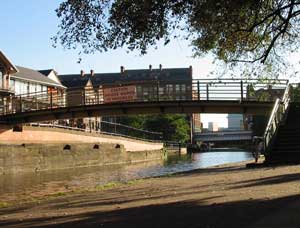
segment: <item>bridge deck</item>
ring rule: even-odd
[[[257,80],[239,80],[231,79],[213,80],[208,80],[160,81],[155,80],[143,82],[136,82],[136,84],[118,84],[106,85],[96,88],[92,87],[86,88],[68,88],[65,92],[60,94],[54,91],[46,91],[37,93],[9,96],[5,98],[5,105],[0,108],[0,122],[5,123],[12,124],[45,121],[61,119],[79,118],[97,116],[105,116],[139,114],[166,113],[237,113],[269,115],[275,99],[283,92],[287,84],[287,80],[275,80],[264,83]]]
[[[193,101],[187,100],[185,101],[172,101],[150,102],[133,102],[121,103],[103,104],[79,106],[57,108],[24,112],[0,116],[0,121],[3,123],[12,124],[36,122],[49,120],[62,119],[79,118],[95,116],[106,116],[138,114],[172,113],[241,113],[250,114],[269,115],[273,106],[273,102],[264,102],[246,101],[242,102],[238,101]]]

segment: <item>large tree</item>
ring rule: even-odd
[[[269,59],[276,58],[286,51],[293,51],[299,43],[299,37],[298,33],[300,14],[300,1],[294,0],[64,0],[57,9],[57,14],[61,21],[59,30],[54,40],[69,48],[78,48],[85,53],[97,51],[105,51],[125,46],[130,50],[138,50],[145,54],[149,46],[156,46],[162,39],[166,45],[174,38],[182,37],[190,41],[193,47],[195,56],[212,52],[220,59],[226,62],[256,62],[265,63]]]

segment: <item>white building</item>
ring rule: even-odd
[[[244,127],[243,114],[228,114],[228,130],[244,130]]]
[[[218,123],[216,122],[209,122],[208,125],[208,131],[213,132],[215,132],[219,130]]]

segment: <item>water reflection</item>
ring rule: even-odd
[[[178,172],[182,172],[202,168],[206,168],[212,166],[220,165],[229,163],[245,161],[253,159],[252,154],[246,151],[241,150],[237,149],[231,149],[226,148],[222,149],[219,149],[212,151],[204,153],[195,153],[191,155],[173,156],[169,156],[168,160],[164,164],[164,166],[159,166],[159,165],[147,168],[139,171],[139,177],[153,176],[157,176],[171,174]]]
[[[190,155],[174,156],[169,156],[166,161],[157,161],[126,165],[119,165],[76,169],[72,169],[48,172],[44,172],[10,175],[4,175],[0,176],[0,200],[16,200],[25,197],[32,197],[51,194],[58,192],[63,192],[81,189],[81,190],[93,188],[97,185],[102,185],[109,182],[123,182],[128,180],[169,174],[186,171],[234,162],[246,161],[247,160],[252,159],[251,154],[241,150],[232,151],[227,149],[215,151],[207,153],[198,153]]]

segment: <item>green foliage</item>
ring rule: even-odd
[[[171,115],[172,114],[166,114],[164,115],[159,115],[151,116],[146,120],[145,125],[146,129],[153,130],[151,131],[157,130],[155,131],[159,130],[163,132],[163,136],[164,140],[171,141],[175,141],[183,143],[187,141],[189,138],[189,126],[186,115],[175,114]]]
[[[300,100],[300,88],[299,83],[297,86],[293,87],[291,87],[291,100],[295,102],[299,102]]]
[[[143,129],[143,127],[145,123],[145,116],[143,115],[137,115],[131,116],[133,115],[129,116],[131,115],[124,117],[120,117],[118,121],[119,123],[130,126],[135,128],[142,129]]]
[[[167,45],[172,38],[184,38],[190,41],[194,48],[194,54],[197,56],[212,52],[220,59],[226,62],[234,62],[238,61],[253,62],[257,61],[265,63],[270,55],[272,61],[277,58],[279,51],[288,50],[292,51],[298,49],[294,46],[299,42],[298,25],[300,14],[299,2],[294,0],[271,0],[267,1],[261,0],[201,0],[197,1],[185,0],[103,0],[64,0],[57,9],[57,15],[60,19],[60,29],[54,38],[54,43],[60,42],[66,48],[79,48],[85,53],[97,51],[105,51],[125,46],[130,50],[140,50],[143,55],[150,46],[156,46],[161,39]]]
[[[121,117],[119,120],[120,123],[146,130],[156,132],[163,132],[163,139],[169,141],[175,141],[184,143],[189,140],[190,135],[189,131],[190,131],[189,123],[188,119],[186,115],[176,114],[167,114],[163,115],[140,115]]]
[[[10,206],[10,204],[9,203],[0,201],[0,208],[5,208]]]

